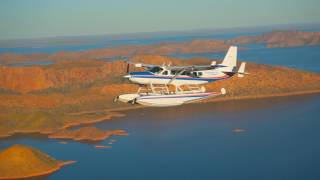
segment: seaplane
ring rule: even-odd
[[[156,65],[151,65],[140,63],[133,63],[135,67],[144,68],[146,71],[131,72],[123,77],[134,83],[139,85],[138,93],[129,94],[125,94],[115,97],[114,102],[119,100],[122,102],[134,104],[139,104],[147,106],[154,106],[158,107],[171,106],[176,106],[201,100],[226,94],[226,90],[223,88],[218,92],[207,92],[203,85],[209,83],[230,78],[237,73],[240,78],[249,73],[244,72],[246,63],[242,62],[237,72],[236,70],[237,62],[237,46],[231,46],[223,60],[222,63],[218,64],[213,60],[210,65],[192,66],[172,66],[163,64],[162,66]]]

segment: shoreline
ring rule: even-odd
[[[46,131],[30,130],[25,130],[18,131],[20,130],[15,130],[6,134],[2,135],[0,135],[0,138],[7,138],[16,134],[19,133],[23,134],[38,133],[42,135],[46,135],[48,136],[53,133],[60,130],[64,130],[75,127],[79,126],[86,125],[94,124],[110,120],[114,118],[127,116],[126,115],[125,113],[119,113],[122,112],[126,112],[130,110],[140,109],[145,108],[151,108],[145,106],[139,105],[135,105],[135,106],[112,108],[93,111],[86,111],[71,113],[68,114],[73,115],[81,115],[91,113],[101,112],[110,113],[105,116],[100,118],[88,120],[88,121],[72,123],[67,124],[60,128],[56,130],[50,131],[44,132]],[[267,98],[283,97],[294,96],[300,96],[314,94],[320,94],[320,90],[309,90],[307,91],[301,91],[284,93],[280,93],[260,95],[239,96],[235,97],[224,97],[213,99],[209,99],[207,100],[188,103],[189,104],[194,104],[198,103],[207,104],[216,102],[220,102],[246,100],[250,100],[255,99],[255,100]]]
[[[76,161],[64,161],[60,163],[55,167],[49,170],[42,172],[36,173],[29,175],[25,176],[9,177],[0,177],[0,180],[11,179],[19,179],[34,178],[36,177],[48,175],[53,173],[57,171],[63,167],[64,166],[65,166],[78,162]]]

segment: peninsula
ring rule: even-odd
[[[60,131],[53,133],[48,136],[49,138],[60,139],[71,139],[77,141],[100,141],[108,138],[115,135],[120,136],[127,136],[128,134],[126,131],[122,130],[112,130],[104,131],[94,127],[85,127],[75,130],[66,130]]]

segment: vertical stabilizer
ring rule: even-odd
[[[236,67],[237,61],[237,47],[235,46],[230,46],[230,47],[228,51],[221,64],[220,65],[226,66],[219,69],[219,70],[227,72],[233,72],[234,68]]]

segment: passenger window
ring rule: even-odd
[[[170,73],[171,75],[175,75],[177,73],[175,71],[171,71]]]
[[[168,75],[168,71],[167,70],[162,73],[164,75]]]
[[[198,72],[198,76],[202,76],[204,74],[202,72]]]

